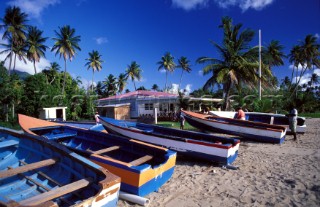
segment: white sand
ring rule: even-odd
[[[289,135],[286,136],[286,140],[282,145],[274,144],[268,144],[252,142],[241,142],[239,152],[239,156],[233,164],[241,169],[235,170],[224,169],[206,162],[178,158],[177,164],[172,178],[156,192],[149,194],[146,198],[150,199],[150,207],[162,206],[173,207],[218,206],[216,207],[236,206],[320,206],[320,119],[307,119],[307,132],[303,135],[298,135],[299,142],[293,141],[293,137]],[[139,206],[125,201],[119,201],[118,206]]]

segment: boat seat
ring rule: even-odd
[[[4,148],[12,146],[19,144],[19,141],[15,140],[8,140],[0,142],[0,148]]]
[[[56,163],[57,159],[48,159],[46,160],[40,161],[35,163],[31,163],[26,165],[15,168],[9,170],[3,171],[0,172],[0,178],[4,178],[14,176],[20,173],[22,173],[34,170],[40,168],[52,165]]]
[[[119,146],[114,146],[106,148],[99,150],[95,151],[87,150],[95,154],[101,154],[115,150],[119,149],[121,147]]]
[[[20,205],[25,206],[39,206],[42,204],[51,200],[62,196],[76,191],[87,186],[91,184],[93,180],[92,178],[86,178],[79,180],[61,187],[60,187],[53,189],[50,191],[37,195],[27,199],[19,202]]]
[[[64,133],[54,134],[49,134],[45,135],[46,138],[53,139],[57,139],[71,137],[75,136],[78,134],[75,132],[62,132]]]
[[[153,157],[154,156],[146,155],[133,161],[128,164],[130,164],[134,166],[137,166],[142,164],[152,159]]]

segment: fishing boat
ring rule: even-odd
[[[107,169],[111,172],[121,177],[121,191],[133,194],[140,196],[144,196],[159,189],[162,185],[170,179],[174,171],[176,156],[176,152],[164,148],[115,135],[96,131],[68,126],[61,124],[48,122],[20,114],[19,119],[20,125],[25,132],[45,137],[67,147],[77,153],[89,159],[95,163]]]
[[[100,121],[109,133],[119,134],[126,137],[158,145],[177,151],[178,153],[186,155],[194,159],[197,158],[204,159],[226,165],[230,164],[237,158],[240,141],[237,139],[220,137],[198,132],[169,128],[160,126],[141,123],[132,122],[104,117],[100,117]]]
[[[284,142],[286,133],[286,128],[282,126],[274,125],[269,124],[237,119],[229,118],[218,116],[203,114],[198,113],[189,111],[181,110],[184,117],[189,124],[202,130],[232,135],[239,136],[243,138],[260,142],[279,143],[279,144]]]
[[[116,206],[118,201],[120,186],[120,178],[106,170],[100,166],[70,151],[64,147],[41,137],[19,133],[5,128],[0,128],[0,206],[93,206]]]
[[[257,122],[265,123],[273,125],[280,125],[286,127],[287,131],[287,134],[291,134],[291,131],[289,127],[289,121],[288,117],[283,114],[266,113],[256,112],[245,112],[245,116],[246,120],[250,121]],[[210,111],[209,113],[212,115],[229,118],[234,118],[236,114],[236,112],[230,111]],[[305,117],[302,117],[298,116],[297,121],[297,133],[304,134],[306,131]]]

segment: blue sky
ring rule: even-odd
[[[219,57],[210,40],[221,43],[222,39],[222,30],[218,28],[223,16],[230,16],[235,24],[242,23],[244,28],[249,28],[257,32],[252,46],[258,45],[258,29],[262,30],[262,45],[267,45],[272,40],[279,40],[285,47],[284,53],[288,54],[293,46],[310,34],[320,36],[320,4],[318,0],[193,0],[1,0],[0,9],[0,17],[4,17],[5,9],[9,6],[18,6],[29,15],[29,24],[33,25],[44,31],[43,36],[48,38],[46,45],[51,48],[53,44],[54,30],[58,31],[58,27],[69,25],[76,30],[76,34],[81,36],[80,49],[72,61],[67,63],[67,71],[74,77],[80,76],[86,87],[92,79],[92,69],[88,71],[85,65],[89,52],[96,50],[101,54],[104,62],[101,71],[95,73],[95,82],[104,80],[110,73],[116,76],[123,72],[132,61],[136,61],[142,67],[142,80],[136,83],[137,87],[143,86],[149,90],[154,83],[163,88],[165,84],[165,73],[158,70],[157,63],[166,52],[170,52],[175,58],[175,62],[183,55],[191,61],[192,72],[183,76],[182,87],[190,91],[201,88],[209,76],[202,76],[201,69],[205,66],[195,63],[196,59],[202,56]],[[47,50],[46,55],[37,66],[38,70],[45,68],[51,62],[59,62],[62,71],[64,67],[63,59],[59,59],[54,53]],[[272,68],[279,81],[286,76],[291,76],[292,67],[286,59],[285,66]],[[179,84],[182,69],[177,69],[168,76],[168,84]],[[31,63],[26,65],[18,64],[17,69],[33,74],[33,68]],[[133,84],[130,80],[127,86],[130,90],[134,90]],[[320,75],[320,69],[315,71]],[[306,79],[312,74],[306,74]],[[5,59],[0,55],[0,60]],[[0,31],[1,38],[3,31]]]

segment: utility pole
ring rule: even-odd
[[[259,30],[259,100],[261,100],[261,30]]]

